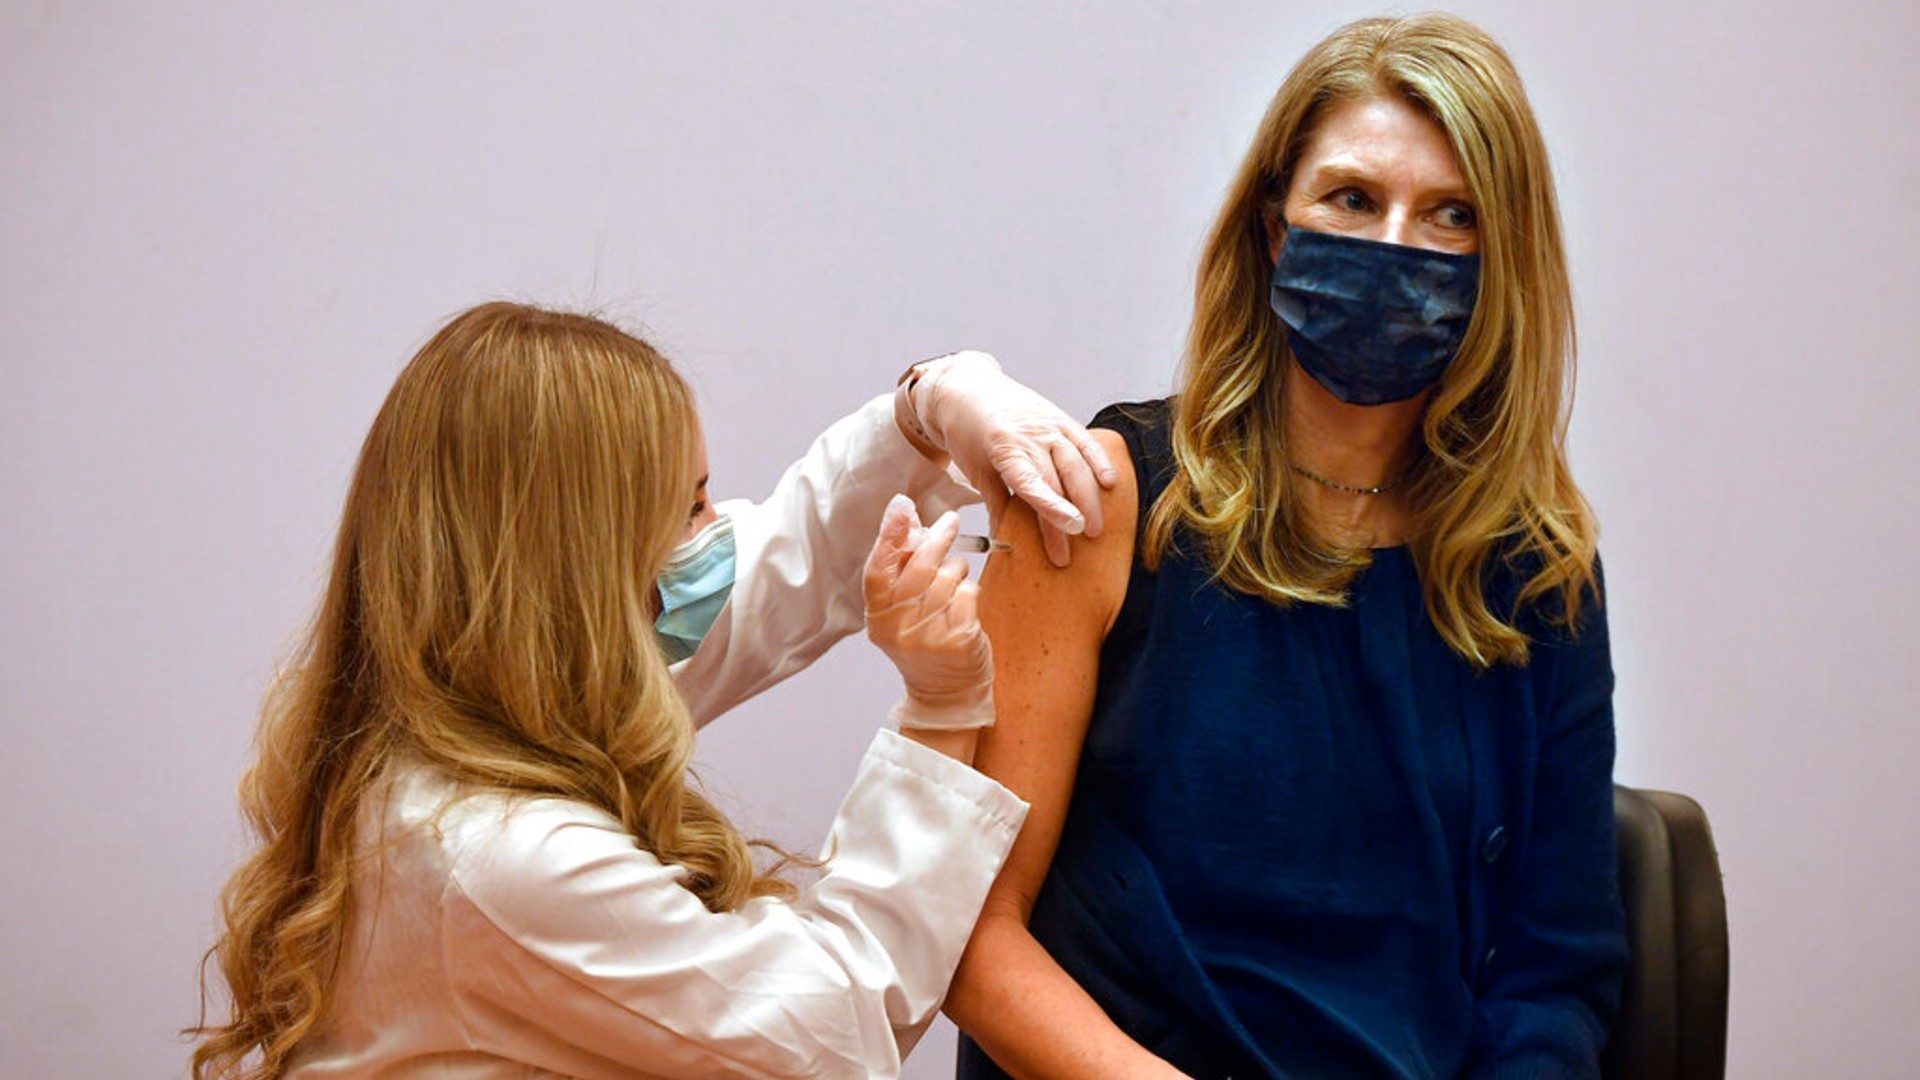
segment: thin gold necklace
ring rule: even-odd
[[[1407,471],[1377,486],[1365,487],[1346,484],[1329,478],[1295,463],[1289,462],[1289,469],[1330,489],[1343,493],[1362,496],[1376,496],[1388,493],[1398,487],[1406,479]]]

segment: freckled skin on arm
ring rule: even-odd
[[[1071,565],[1059,570],[1047,563],[1033,511],[1017,501],[999,515],[995,534],[1014,543],[1013,553],[992,556],[982,580],[980,617],[994,647],[996,725],[982,733],[974,765],[1031,803],[1029,818],[988,898],[944,1008],[1005,1070],[1023,1080],[1050,1078],[1178,1077],[1182,1075],[1121,1032],[1029,933],[1026,921],[1057,847],[1095,695],[1099,650],[1125,596],[1135,537],[1137,488],[1124,443],[1113,431],[1096,430],[1094,434],[1120,469],[1120,482],[1104,496],[1105,529],[1098,539],[1074,538]]]

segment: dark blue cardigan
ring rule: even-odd
[[[1350,606],[1276,605],[1214,585],[1203,559],[1173,554],[1154,573],[1136,561],[1121,612],[1102,649],[1097,698],[1058,853],[1031,918],[1032,932],[1126,1032],[1194,1077],[1595,1078],[1626,955],[1614,860],[1612,681],[1605,620],[1597,600],[1584,605],[1577,635],[1527,611],[1520,624],[1533,640],[1529,664],[1477,672],[1445,646],[1425,613],[1416,568],[1405,549],[1381,549],[1353,588]],[[1169,475],[1166,401],[1105,409],[1095,421],[1127,439],[1144,515]],[[962,1043],[961,1077],[1002,1075],[971,1043]],[[1490,600],[1511,604],[1518,576],[1501,567],[1489,584]]]

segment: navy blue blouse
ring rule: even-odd
[[[1613,850],[1611,671],[1601,605],[1586,604],[1577,636],[1530,614],[1521,623],[1534,642],[1529,664],[1477,672],[1445,645],[1425,611],[1417,568],[1406,549],[1383,548],[1358,579],[1346,607],[1274,604],[1215,585],[1204,558],[1172,553],[1152,572],[1136,559],[1121,611],[1102,648],[1097,696],[1058,853],[1029,922],[1036,937],[1133,1038],[1195,1077],[1594,1077],[1626,953]],[[1167,401],[1110,407],[1093,421],[1125,437],[1138,481],[1143,518],[1170,473]],[[972,1043],[962,1043],[961,1077],[1003,1076]],[[1519,582],[1504,567],[1489,584],[1490,599],[1510,602]]]

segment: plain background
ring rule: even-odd
[[[0,1075],[96,1078],[179,1075],[218,887],[245,848],[233,795],[265,684],[310,609],[356,448],[396,370],[446,315],[495,296],[601,308],[643,329],[691,375],[704,403],[717,494],[761,494],[812,435],[926,355],[974,345],[1084,417],[1105,401],[1165,393],[1185,331],[1199,241],[1271,92],[1308,44],[1371,6],[1270,1],[1214,4],[584,4],[79,5],[11,2],[0,13],[0,363]],[[1619,684],[1620,779],[1693,793],[1710,811],[1726,868],[1734,957],[1731,1075],[1909,1077],[1920,1059],[1916,700],[1920,700],[1915,313],[1920,304],[1919,10],[1906,0],[1512,3],[1462,7],[1506,42],[1527,80],[1560,176],[1584,346],[1572,457],[1603,523]],[[857,640],[703,737],[703,771],[749,831],[815,844],[896,686],[879,653]],[[909,1063],[918,1078],[949,1075],[952,1037],[944,1026]]]

